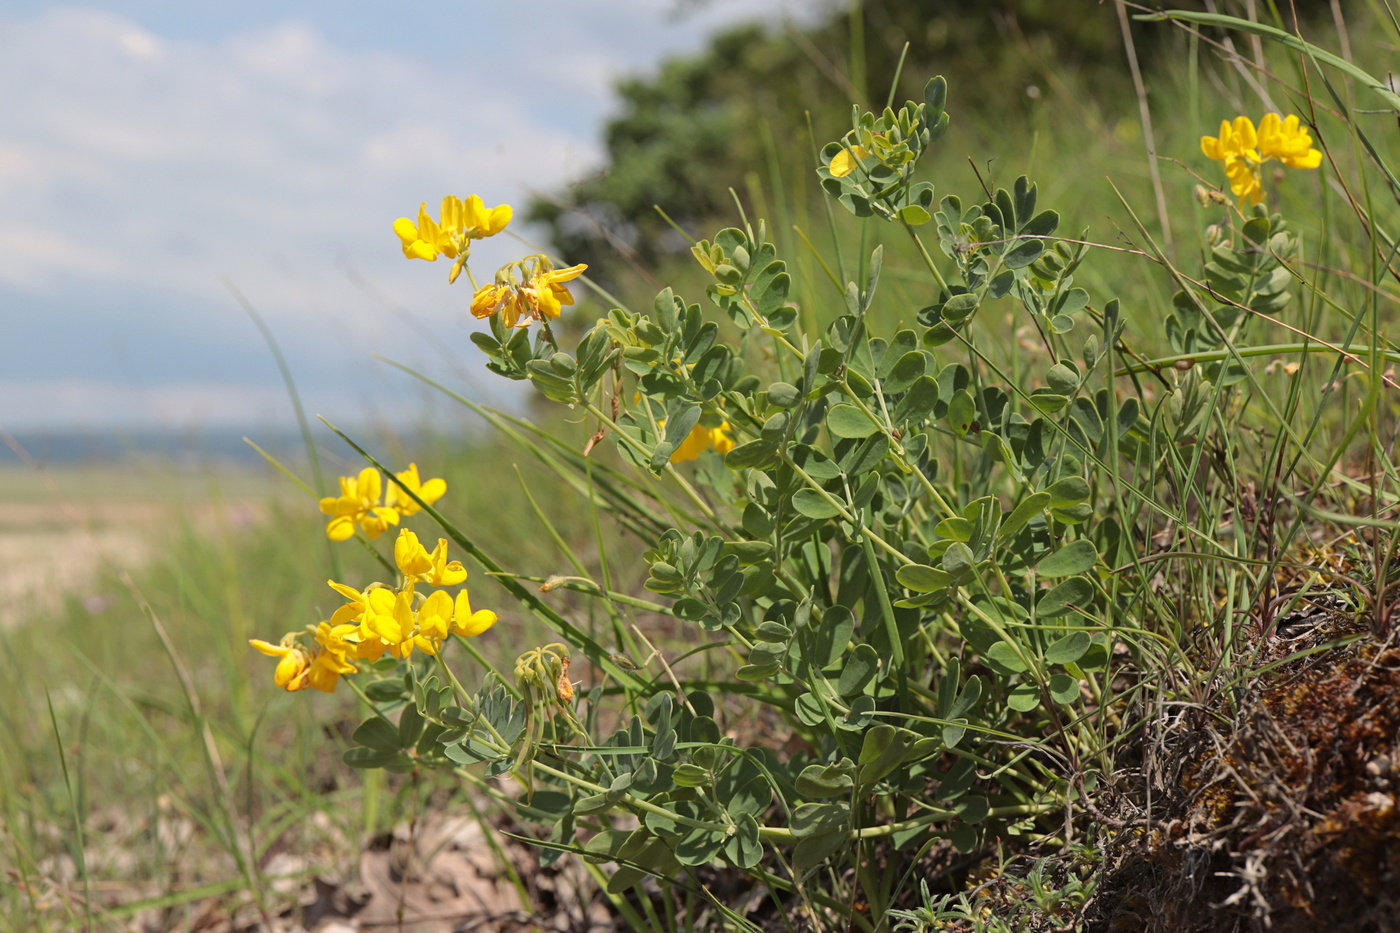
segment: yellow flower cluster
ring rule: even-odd
[[[341,493],[338,497],[327,497],[320,500],[321,513],[332,516],[327,526],[327,535],[333,541],[344,541],[354,536],[356,524],[371,541],[383,534],[390,525],[397,525],[400,518],[416,514],[422,507],[396,483],[389,483],[386,491],[379,470],[366,468],[356,477],[341,477],[339,481]],[[411,463],[406,471],[395,474],[401,483],[430,506],[448,491],[445,481],[439,478],[421,481],[416,465]],[[382,491],[384,504],[379,504]]]
[[[1322,162],[1322,153],[1313,147],[1313,139],[1295,114],[1283,119],[1277,112],[1264,115],[1257,129],[1247,116],[1239,116],[1233,121],[1222,121],[1218,137],[1201,137],[1202,152],[1209,158],[1223,163],[1233,193],[1244,202],[1256,204],[1263,202],[1262,164],[1269,161],[1277,161],[1288,168],[1307,169],[1317,168]]]
[[[436,221],[426,212],[426,201],[421,204],[416,224],[408,218],[398,218],[392,227],[400,239],[405,257],[433,261],[440,255],[456,260],[449,275],[449,282],[454,282],[464,267],[470,252],[470,241],[496,235],[508,225],[513,215],[512,206],[504,204],[488,210],[479,196],[470,194],[465,200],[449,195],[441,200],[440,221]]]
[[[572,305],[574,300],[568,288],[563,283],[578,277],[588,266],[581,264],[557,270],[546,256],[535,254],[517,263],[507,264],[498,271],[494,283],[480,288],[472,299],[471,312],[478,319],[500,314],[505,327],[526,326],[532,321],[552,320],[560,317],[563,305]]]
[[[447,541],[442,538],[430,553],[411,530],[401,529],[393,551],[401,577],[397,588],[375,582],[363,591],[329,580],[329,585],[348,600],[329,620],[307,628],[305,633],[289,633],[276,645],[255,638],[249,641],[256,650],[279,659],[273,681],[288,692],[310,688],[333,693],[342,675],[358,672],[356,661],[374,662],[386,652],[399,659],[407,658],[416,650],[435,655],[450,633],[472,638],[494,626],[498,615],[488,610],[472,610],[467,589],[461,589],[454,598],[440,588],[426,595],[416,591],[419,584],[435,587],[455,586],[464,582],[468,573],[459,561],[447,561]],[[304,643],[308,635],[313,645]]]
[[[493,283],[475,289],[470,311],[476,318],[486,318],[499,314],[506,327],[527,326],[533,321],[548,321],[559,317],[563,306],[573,304],[574,298],[563,283],[578,277],[588,266],[581,264],[557,270],[545,256],[537,254],[504,266],[498,272]],[[441,255],[455,260],[448,280],[453,283],[467,264],[472,240],[493,236],[505,229],[514,215],[508,203],[488,209],[478,195],[470,195],[465,200],[450,195],[443,199],[438,222],[426,212],[426,202],[420,205],[417,223],[405,217],[395,221],[393,228],[400,239],[405,257],[434,261]]]
[[[729,433],[731,429],[730,423],[724,420],[719,427],[707,428],[700,424],[696,425],[684,441],[675,449],[670,458],[670,462],[675,463],[696,460],[702,452],[712,448],[718,453],[722,455],[733,449],[737,444]]]

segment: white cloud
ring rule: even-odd
[[[372,350],[412,361],[436,357],[385,305],[406,306],[431,333],[451,332],[459,344],[468,294],[464,281],[448,289],[445,265],[403,261],[389,225],[447,193],[479,193],[489,202],[525,202],[527,190],[551,190],[589,170],[601,156],[596,131],[611,102],[611,83],[619,73],[647,69],[668,49],[699,46],[704,32],[717,23],[791,7],[790,0],[720,0],[677,27],[660,25],[665,5],[652,0],[554,0],[495,10],[497,35],[473,34],[476,7],[459,7],[468,42],[452,60],[426,60],[399,35],[369,48],[339,47],[291,4],[288,18],[230,34],[198,38],[162,30],[158,15],[142,22],[92,7],[47,5],[30,14],[0,18],[0,287],[46,304],[74,295],[64,321],[78,341],[95,321],[124,328],[133,346],[181,341],[185,361],[223,350],[201,331],[204,314],[238,314],[221,281],[234,280],[280,334],[316,335],[329,357],[363,360]],[[181,388],[168,397],[85,381],[56,358],[47,386],[8,385],[0,394],[0,423],[17,411],[36,417],[101,419],[143,404],[155,418],[233,418],[239,404],[251,418],[263,401],[225,387]],[[519,257],[520,246],[501,236],[478,247],[473,266],[488,276],[500,262]],[[141,359],[135,364],[153,384],[161,380],[161,359]],[[347,267],[372,284],[373,291],[351,282]],[[154,310],[143,317],[130,311],[149,298]],[[360,377],[347,363],[347,386]]]
[[[338,253],[383,270],[396,260],[396,278],[426,282],[425,270],[403,268],[388,228],[395,215],[411,213],[419,199],[476,186],[495,199],[519,196],[521,184],[554,185],[598,156],[591,142],[555,130],[546,116],[521,104],[521,89],[504,84],[483,95],[463,65],[456,74],[383,51],[350,52],[332,47],[309,24],[289,22],[215,42],[164,39],[112,14],[84,8],[62,7],[0,24],[0,93],[8,103],[0,124],[0,214],[4,219],[0,282],[32,290],[84,281],[205,297],[217,294],[221,275],[257,284],[270,314],[295,315],[302,295],[280,283],[275,267],[289,264],[332,294],[348,320],[371,313],[340,280],[331,262]]]

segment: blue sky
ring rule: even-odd
[[[223,283],[230,280],[259,309],[280,339],[310,408],[342,423],[389,417],[406,404],[417,418],[422,396],[404,377],[369,358],[376,352],[419,366],[478,395],[500,387],[480,377],[465,279],[449,288],[444,265],[404,261],[390,224],[450,192],[523,206],[528,190],[554,190],[600,164],[599,130],[615,102],[611,89],[617,77],[653,69],[668,54],[698,49],[714,28],[747,19],[812,13],[805,0],[715,0],[678,9],[675,0],[536,0],[413,4],[319,0],[65,4],[2,0],[0,9],[0,240],[0,314],[5,322],[0,370],[0,429],[174,426],[280,426],[291,417],[276,370],[261,340]],[[522,250],[499,236],[477,248],[472,266],[487,273]]]

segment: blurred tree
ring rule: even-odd
[[[656,75],[627,79],[618,86],[622,113],[605,127],[606,166],[558,195],[537,197],[528,208],[528,219],[546,226],[555,251],[572,262],[586,262],[601,281],[614,280],[620,263],[647,268],[686,245],[654,210],[659,205],[686,230],[707,231],[716,219],[734,217],[730,188],[741,190],[746,174],[764,168],[771,147],[786,162],[810,148],[802,111],[809,109],[819,143],[846,130],[845,101],[883,105],[906,42],[910,44],[895,99],[917,98],[927,77],[942,73],[954,82],[958,114],[989,107],[1008,117],[1029,104],[1026,88],[1050,85],[1077,71],[1077,84],[1105,98],[1133,93],[1117,13],[1113,2],[1040,0],[853,0],[848,10],[833,13],[812,28],[744,26],[719,34],[700,55],[668,61]],[[1134,27],[1135,44],[1145,67],[1179,33],[1172,29]],[[1294,0],[1300,11],[1325,8],[1327,0]],[[1172,6],[1197,9],[1211,0],[1181,0]],[[684,0],[677,15],[704,0]]]

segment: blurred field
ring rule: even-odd
[[[270,500],[285,494],[286,482],[276,482],[268,469],[226,469],[197,472],[154,463],[135,466],[95,465],[50,468],[39,471],[18,465],[0,467],[0,627],[12,626],[28,618],[56,614],[70,596],[96,617],[111,607],[112,597],[100,584],[104,573],[135,570],[147,564],[171,544],[176,534],[187,525],[205,536],[226,537],[246,531],[265,519]]]

